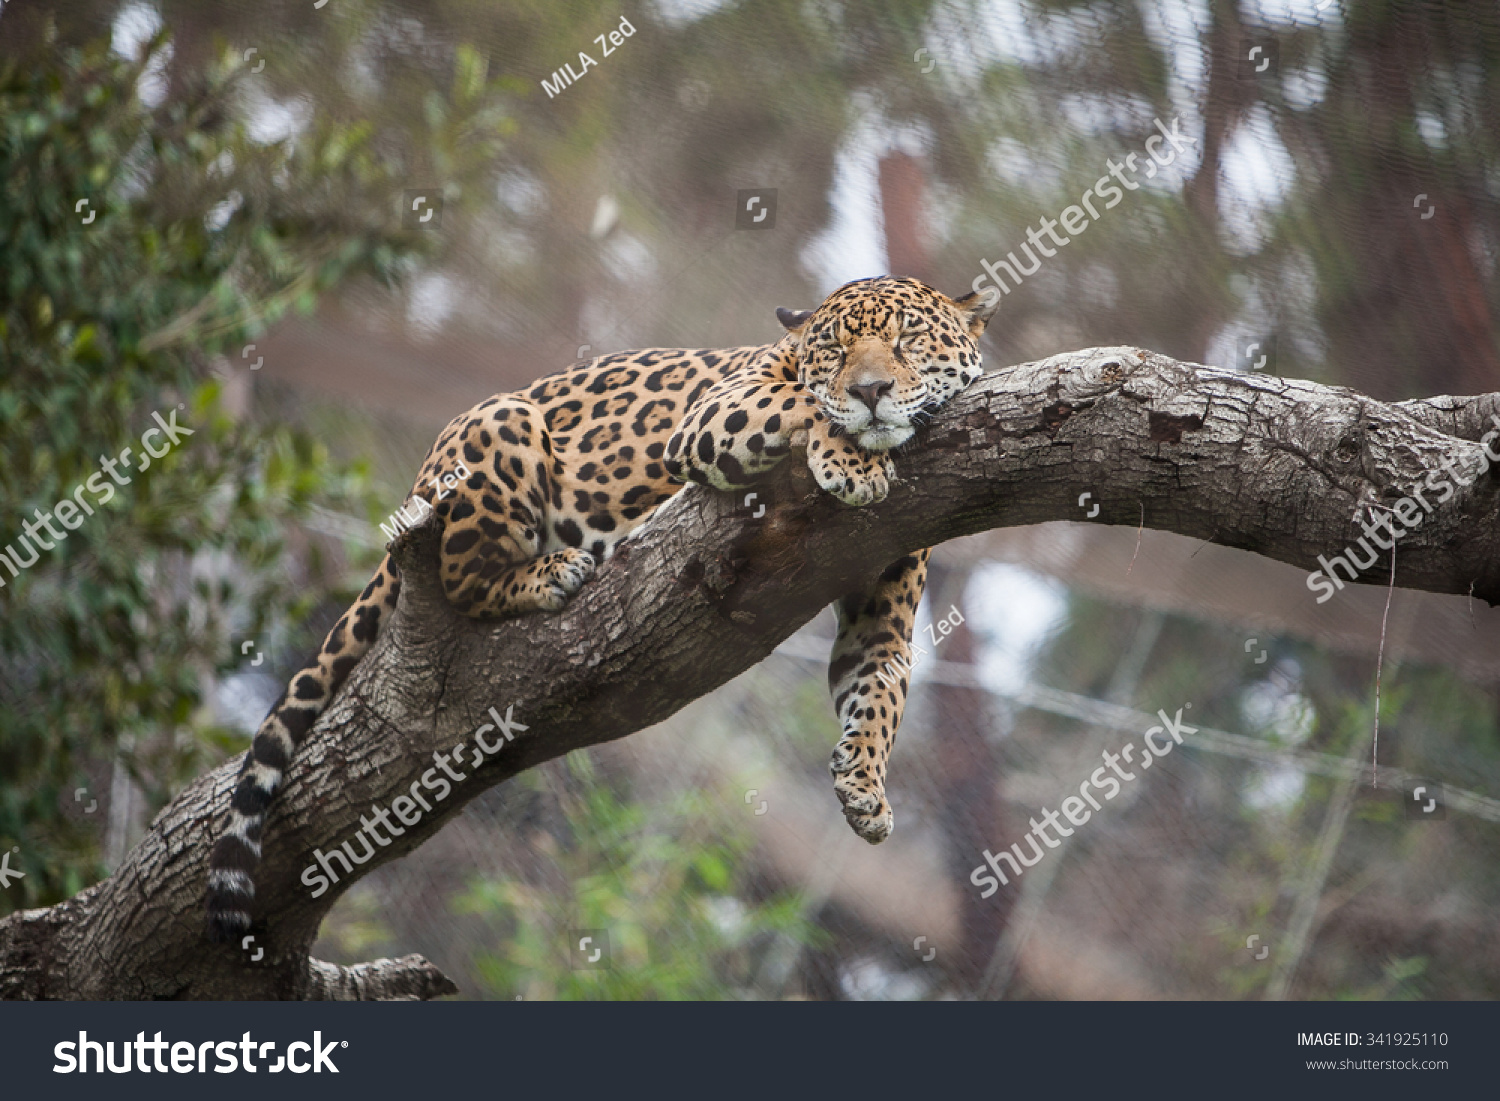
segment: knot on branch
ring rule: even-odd
[[[444,622],[444,614],[451,614],[442,588],[440,574],[441,540],[444,523],[438,512],[419,497],[413,497],[403,507],[403,512],[415,515],[415,510],[422,510],[422,517],[389,542],[387,549],[392,561],[400,571],[403,604],[407,605],[409,612],[435,616],[430,622]]]

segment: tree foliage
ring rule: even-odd
[[[244,96],[245,67],[226,55],[191,84],[162,95],[165,35],[156,36],[137,59],[116,56],[103,41],[5,61],[0,71],[0,253],[0,498],[5,504],[1,542],[13,544],[25,522],[49,511],[168,411],[193,433],[176,450],[137,473],[79,527],[15,579],[0,566],[0,774],[0,843],[21,850],[11,863],[27,874],[8,889],[13,904],[34,905],[70,896],[99,875],[112,771],[125,769],[156,807],[232,740],[204,705],[207,679],[242,662],[235,640],[255,638],[267,610],[298,606],[285,537],[287,523],[314,503],[360,498],[360,469],[334,464],[318,440],[304,432],[240,421],[225,407],[223,373],[252,369],[243,347],[290,310],[310,311],[322,292],[361,277],[389,283],[426,247],[421,236],[401,228],[398,203],[413,160],[439,160],[456,184],[481,170],[506,128],[497,92],[473,50],[458,50],[452,91],[410,142],[375,141],[368,123],[316,120],[297,136],[267,143],[254,138]]]
[[[753,886],[747,873],[750,839],[743,830],[725,829],[717,812],[723,800],[711,792],[686,793],[658,806],[624,797],[598,778],[586,754],[573,754],[566,763],[584,790],[563,804],[572,844],[547,846],[556,868],[541,883],[512,878],[475,880],[456,903],[457,912],[484,916],[498,934],[494,948],[480,953],[476,961],[485,996],[557,1000],[715,999],[752,993],[756,966],[780,937],[802,945],[818,939],[792,895],[747,904]],[[573,936],[608,930],[608,966],[590,969],[574,957]]]

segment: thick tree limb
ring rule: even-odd
[[[203,937],[203,892],[208,852],[225,815],[237,761],[195,781],[164,811],[115,875],[57,907],[14,915],[0,923],[0,992],[10,997],[197,998],[430,997],[452,986],[418,956],[342,970],[307,958],[321,921],[350,879],[314,899],[300,878],[316,851],[327,853],[355,835],[373,807],[387,807],[433,765],[433,754],[470,741],[491,707],[527,726],[477,771],[454,784],[453,793],[355,872],[360,874],[414,850],[481,791],[543,761],[650,726],[750,667],[834,598],[860,585],[904,552],[989,528],[1063,520],[1151,525],[1311,568],[1359,538],[1355,509],[1416,494],[1435,470],[1473,479],[1481,467],[1479,439],[1500,395],[1383,404],[1344,389],[1189,365],[1137,349],[1111,348],[1061,355],[987,376],[954,402],[896,460],[901,479],[881,506],[851,510],[817,491],[802,464],[789,461],[757,494],[771,505],[759,519],[735,496],[690,487],[666,503],[560,614],[490,624],[466,620],[449,610],[436,577],[436,531],[425,525],[402,537],[394,551],[405,576],[398,612],[299,750],[267,825],[257,901],[258,940],[244,951],[210,945]],[[1397,579],[1403,586],[1500,599],[1500,479],[1494,468],[1439,506],[1399,544]],[[1371,583],[1386,583],[1388,559],[1368,570]],[[826,814],[840,813],[830,789]]]

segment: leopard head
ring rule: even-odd
[[[943,406],[983,372],[978,340],[998,304],[998,295],[988,305],[977,292],[954,300],[912,278],[881,277],[854,281],[839,288],[813,311],[776,311],[796,349],[800,382],[813,394],[825,416],[866,451],[885,451],[907,442],[922,419]]]

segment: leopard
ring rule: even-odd
[[[802,454],[818,487],[847,506],[863,508],[885,500],[897,478],[894,457],[932,416],[984,372],[979,343],[998,301],[976,293],[953,299],[914,278],[883,276],[847,282],[812,310],[777,309],[782,335],[772,344],[708,350],[657,348],[609,353],[540,378],[523,390],[491,396],[451,420],[433,443],[411,492],[441,523],[439,577],[449,605],[462,616],[497,621],[557,612],[662,504],[689,483],[732,492],[754,483],[794,452]],[[841,733],[828,763],[844,816],[859,838],[880,844],[895,827],[886,785],[889,761],[907,699],[912,641],[931,549],[899,557],[863,588],[835,600],[837,631],[826,675]],[[296,751],[396,609],[402,578],[388,550],[366,587],[331,629],[317,654],[296,672],[253,736],[233,788],[227,822],[210,853],[207,898],[208,933],[213,940],[237,942],[250,928],[266,816]]]

